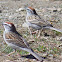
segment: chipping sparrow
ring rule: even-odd
[[[3,36],[4,39],[7,45],[14,49],[20,50],[24,50],[30,53],[31,54],[40,61],[42,61],[44,59],[41,57],[31,49],[25,39],[17,32],[15,27],[13,23],[8,22],[4,22],[3,25],[5,30]]]
[[[49,21],[47,21],[42,18],[36,13],[35,9],[31,7],[27,7],[26,10],[27,11],[26,22],[28,26],[30,32],[31,34],[31,31],[29,27],[31,27],[37,30],[44,29],[50,29],[55,30],[61,32],[62,32],[61,30],[55,28],[51,25]]]

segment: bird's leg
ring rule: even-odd
[[[39,30],[38,29],[38,34],[37,38],[41,37],[40,36],[41,31]]]
[[[16,53],[16,56],[20,57],[20,55],[16,50],[15,48],[14,51],[8,54],[8,56],[12,55],[12,54]]]
[[[40,31],[38,30],[34,31],[37,33]]]
[[[29,26],[28,28],[30,33],[32,36],[32,33]]]
[[[14,50],[14,51],[8,54],[7,56],[9,56],[16,52],[16,50]],[[2,52],[9,47],[7,46]]]
[[[33,34],[37,34],[38,32],[38,30],[37,30],[33,32],[31,33]]]
[[[29,26],[28,27],[31,37],[32,39],[32,33]]]
[[[43,31],[45,31],[43,27],[41,30],[42,35],[44,35]]]
[[[16,49],[13,49],[15,50],[7,55],[9,56],[15,53],[16,51]]]
[[[8,47],[8,45],[5,49],[4,48],[2,52],[6,50]]]
[[[16,51],[17,56],[16,54],[16,56],[21,57],[21,55],[19,53],[21,50],[18,52]]]
[[[43,28],[40,30],[38,30],[38,34],[37,38],[39,38],[41,33],[42,33],[43,29]]]
[[[41,31],[39,30],[35,30],[37,31],[32,32],[32,34],[38,34],[37,38],[41,36],[40,35]]]

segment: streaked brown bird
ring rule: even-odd
[[[42,61],[44,59],[41,57],[31,49],[25,39],[17,32],[15,27],[13,23],[9,22],[4,22],[3,25],[5,30],[3,34],[3,37],[5,41],[8,46],[14,49],[27,51],[28,52],[31,54],[40,61]]]
[[[61,30],[54,28],[52,24],[48,21],[43,19],[43,18],[38,15],[35,9],[31,7],[27,7],[26,10],[27,11],[26,22],[28,26],[28,28],[30,32],[31,35],[32,33],[30,29],[31,26],[32,28],[37,30],[44,29],[48,29],[55,30],[59,32],[62,32]]]

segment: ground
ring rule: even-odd
[[[3,39],[3,33],[4,29],[2,25],[3,22],[9,21],[15,24],[17,30],[27,41],[32,49],[40,55],[40,56],[45,57],[45,58],[44,62],[62,62],[62,33],[57,32],[55,31],[49,30],[45,30],[45,32],[50,36],[45,36],[45,33],[42,34],[41,32],[41,35],[38,39],[37,36],[38,35],[34,34],[33,35],[32,39],[31,36],[28,31],[27,28],[22,26],[25,21],[26,11],[22,8],[30,6],[34,8],[35,8],[36,12],[42,17],[46,20],[50,21],[53,25],[55,28],[62,30],[62,1],[57,1],[51,0],[53,1],[49,0],[51,1],[47,0],[0,0],[0,62],[41,62],[35,59],[30,59],[22,57],[16,56],[17,54],[15,53],[10,56],[6,56],[12,51],[14,50],[10,48],[11,47],[6,48],[7,46]],[[23,54],[23,56],[25,55],[29,55],[29,53],[24,51],[16,51],[22,56]]]

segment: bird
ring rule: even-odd
[[[21,36],[23,35],[21,35],[17,32],[16,28],[13,23],[9,22],[5,22],[1,25],[3,25],[5,30],[4,31],[3,36],[4,40],[8,46],[14,49],[19,50],[23,50],[28,52],[34,56],[34,57],[40,61],[44,61],[42,60],[44,59],[35,52],[33,50],[29,45],[27,41]]]
[[[45,29],[49,29],[54,30],[60,32],[62,32],[62,30],[54,28],[53,26],[49,21],[45,20],[43,19],[45,18],[43,18],[37,14],[36,10],[35,9],[31,7],[27,7],[26,10],[27,13],[26,18],[26,23],[28,26],[28,28],[31,35],[32,33],[30,29],[30,27],[31,27],[36,30],[40,30],[43,29],[41,30]]]

